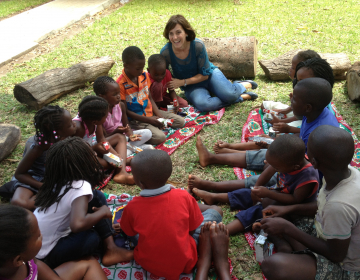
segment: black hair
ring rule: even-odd
[[[145,58],[144,54],[141,50],[141,49],[135,46],[130,46],[126,48],[125,48],[122,54],[122,59],[123,63],[130,63],[137,59],[140,60],[145,60]]]
[[[313,58],[321,58],[321,56],[315,51],[308,49],[309,50],[301,51],[296,54],[299,60],[299,61],[303,61]]]
[[[0,267],[3,267],[8,261],[13,259],[20,254],[26,250],[29,241],[31,237],[31,227],[29,217],[30,212],[22,207],[11,205],[0,205]]]
[[[89,96],[85,96],[79,105],[78,110],[79,117],[80,117],[85,121],[100,121],[103,117],[107,115],[109,107],[109,105],[107,101],[103,98],[98,96],[90,95]]]
[[[326,80],[322,78],[312,77],[299,81],[295,87],[294,90],[298,89],[300,98],[304,103],[311,104],[316,111],[320,112],[331,102],[332,98],[332,89],[330,83]]]
[[[34,117],[34,124],[36,132],[35,133],[35,140],[40,144],[46,144],[47,142],[51,143],[55,142],[59,138],[55,139],[56,134],[53,133],[55,132],[63,127],[63,120],[62,116],[64,115],[65,109],[58,106],[49,105],[44,107],[37,112]]]
[[[160,187],[163,186],[171,175],[172,171],[172,163],[169,155],[165,151],[159,150],[145,150],[138,154],[132,159],[131,164],[134,176],[141,177],[137,178],[148,186]]]
[[[332,169],[346,168],[352,160],[354,153],[354,140],[349,132],[341,128],[328,125],[323,125],[318,127],[312,131],[309,137],[308,144],[308,148],[321,166],[325,166]]]
[[[50,147],[46,156],[44,182],[35,198],[35,206],[40,207],[40,211],[45,210],[55,203],[59,203],[62,198],[72,187],[73,181],[83,180],[88,182],[93,188],[103,181],[104,178],[103,169],[91,147],[82,139],[78,137],[71,137],[57,143]],[[62,188],[65,188],[64,192],[60,195]]]
[[[305,155],[306,147],[305,149],[305,144],[301,138],[297,136],[288,134],[284,134],[276,138],[273,143],[269,146],[267,153],[268,152],[270,156],[279,160],[285,164],[289,165],[293,165],[300,164],[303,159],[304,159]]]
[[[106,95],[107,93],[108,84],[115,83],[116,85],[116,81],[112,78],[108,76],[99,76],[95,81],[93,85],[93,89],[95,93],[97,96],[102,95]]]
[[[154,54],[150,56],[148,60],[148,66],[149,68],[159,65],[163,64],[166,68],[166,59],[163,55],[159,54]]]
[[[294,82],[295,86],[297,82],[297,73],[300,69],[304,67],[313,71],[315,77],[322,78],[326,80],[330,83],[331,87],[333,87],[335,81],[333,71],[329,63],[324,59],[319,58],[315,57],[299,63],[298,64],[295,71],[295,84]]]

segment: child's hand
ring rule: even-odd
[[[164,128],[164,124],[160,122],[156,119],[160,118],[156,116],[151,116],[153,117],[149,117],[148,123],[154,126],[160,128],[158,129],[162,129]]]
[[[129,140],[132,141],[140,141],[142,136],[142,135],[137,134],[133,134],[129,136]]]
[[[270,205],[269,206],[265,208],[262,212],[263,212],[263,215],[267,215],[267,217],[284,217],[289,214],[288,207],[288,206]]]
[[[120,233],[121,229],[120,225],[121,224],[117,223],[112,225],[114,230],[115,230],[116,233]]]
[[[258,202],[262,202],[262,198],[258,197],[252,190],[251,192],[251,198],[253,202],[254,205],[258,203]]]
[[[288,107],[284,109],[274,109],[272,110],[278,113],[285,114],[291,113],[290,112],[292,111],[291,108],[292,107]],[[292,96],[292,92],[290,95]],[[291,97],[290,98],[291,100]]]
[[[120,126],[118,126],[116,130],[118,131],[116,132],[124,133],[128,132],[130,129],[129,125],[124,126],[126,127]]]
[[[256,186],[251,189],[251,193],[260,198],[268,197],[267,196],[267,195],[270,190],[265,187],[260,186]]]
[[[275,124],[280,122],[280,119],[279,118],[274,115],[276,114],[271,113],[271,114],[273,117],[273,119],[269,121],[268,120],[264,120],[268,123],[270,123],[274,125]]]
[[[98,207],[94,207],[91,209],[95,212],[93,213],[100,211],[103,215],[103,219],[110,219],[112,218],[112,214],[109,208],[107,207],[109,206],[104,205],[99,208]]]
[[[286,232],[284,231],[291,226],[295,226],[292,223],[282,218],[268,218],[266,219],[262,219],[260,223],[262,224],[261,228],[263,229],[265,233],[272,235],[281,235]]]
[[[265,143],[267,142],[261,141],[259,142],[255,142],[255,144],[261,148],[266,149],[269,147],[269,144]]]
[[[284,123],[275,123],[273,126],[274,131],[277,133],[289,133],[290,129],[290,126],[288,124]]]

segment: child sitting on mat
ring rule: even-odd
[[[125,106],[127,115],[129,119],[130,127],[135,130],[148,128],[152,133],[152,138],[147,142],[150,144],[157,145],[165,141],[166,136],[162,130],[164,128],[164,124],[157,119],[161,118],[168,119],[173,119],[172,128],[181,128],[184,126],[185,122],[183,118],[175,114],[159,110],[150,93],[150,88],[151,82],[147,73],[143,71],[145,64],[145,57],[142,51],[137,46],[130,46],[125,49],[122,54],[122,59],[124,64],[124,68],[120,77],[115,81],[119,84],[121,99]]]
[[[163,277],[170,280],[178,280],[181,273],[191,273],[197,262],[198,256],[197,245],[201,228],[207,221],[222,222],[222,211],[220,207],[200,204],[185,190],[177,189],[166,183],[172,172],[172,163],[168,154],[160,150],[144,150],[131,160],[131,166],[135,182],[142,190],[139,196],[135,197],[124,209],[120,223],[120,227],[127,236],[139,235],[138,245],[134,249],[134,259],[144,269],[159,277]]]
[[[167,108],[167,105],[173,105],[176,114],[179,108],[188,107],[188,102],[184,99],[178,96],[174,90],[168,86],[168,82],[172,81],[172,76],[170,71],[166,67],[166,61],[165,57],[160,54],[154,54],[149,57],[148,62],[148,66],[147,70],[151,81],[150,93],[158,108]]]
[[[55,144],[48,150],[44,183],[39,191],[35,201],[36,208],[35,213],[43,239],[41,248],[36,257],[46,263],[50,268],[54,268],[66,262],[93,255],[97,251],[101,241],[103,254],[102,263],[106,266],[133,259],[133,252],[116,246],[113,239],[113,231],[111,222],[112,214],[108,208],[104,194],[93,189],[104,180],[103,169],[91,147],[82,139],[78,137],[72,137]]]
[[[74,261],[67,262],[57,267],[52,270],[43,262],[35,258],[42,245],[42,238],[37,221],[33,213],[21,207],[9,205],[0,205],[0,280],[17,279],[31,280],[44,279],[59,280],[63,279],[70,280],[106,280],[107,278],[98,261],[94,258],[90,256],[85,258]]]
[[[307,234],[285,219],[276,217],[261,220],[262,229],[269,234],[269,238],[276,237],[278,243],[274,243],[278,252],[264,260],[261,265],[264,275],[269,279],[284,279],[351,280],[360,279],[360,256],[359,252],[360,244],[360,174],[358,170],[349,166],[354,156],[354,141],[350,133],[342,129],[331,126],[326,125],[316,128],[310,135],[308,145],[308,153],[309,159],[313,166],[321,171],[324,175],[325,184],[320,191],[316,202],[288,207],[284,206],[277,206],[282,209],[283,214],[307,215],[313,218],[307,227],[312,231]]]
[[[23,157],[16,170],[11,182],[7,183],[10,189],[10,192],[14,193],[11,202],[11,204],[23,207],[32,211],[35,209],[34,201],[39,188],[43,185],[43,181],[45,172],[45,163],[47,150],[55,143],[75,134],[76,128],[74,123],[71,118],[70,113],[66,110],[57,106],[53,106],[49,105],[39,110],[34,116],[35,136],[31,136],[26,142]]]
[[[126,160],[127,154],[126,139],[123,134],[114,134],[105,138],[102,125],[105,122],[108,115],[109,105],[107,101],[100,97],[91,95],[83,98],[78,108],[78,115],[73,119],[76,124],[76,132],[75,136],[78,136],[84,139],[92,148],[97,154],[99,161],[105,169],[114,167],[102,158],[104,154],[111,153],[117,156],[121,159],[123,159],[121,166],[116,168],[115,174],[113,178],[114,182],[121,184],[126,184],[130,185],[134,184],[133,176],[126,172]]]
[[[125,105],[121,102],[120,95],[120,88],[118,84],[111,77],[105,76],[101,76],[96,79],[93,85],[93,88],[96,95],[102,97],[108,102],[109,106],[109,111],[106,119],[104,123],[103,122],[103,127],[107,135],[110,136],[116,133],[125,134],[128,142],[132,145],[145,149],[153,148],[153,146],[145,144],[149,139],[150,141],[152,134],[149,129],[142,129],[134,131],[129,127],[128,123],[128,119],[126,114]],[[133,151],[127,149],[127,156],[133,155]]]
[[[257,186],[251,189],[245,188],[226,193],[213,193],[193,188],[193,193],[204,200],[206,204],[211,205],[219,203],[229,203],[232,209],[244,210],[235,215],[236,219],[227,226],[231,235],[241,232],[251,230],[252,224],[263,218],[262,209],[271,204],[283,204],[288,205],[315,201],[319,184],[319,174],[305,158],[305,144],[300,138],[294,135],[282,135],[275,140],[269,147],[266,153],[266,160],[270,166],[259,176],[269,178],[267,173],[270,172],[270,179],[273,171],[277,171],[277,183],[273,190],[267,188],[262,186]]]
[[[295,87],[291,103],[294,114],[298,116],[302,116],[302,124],[300,132],[300,137],[304,142],[306,148],[309,135],[316,127],[323,125],[332,125],[338,128],[339,124],[335,116],[331,113],[327,107],[332,98],[332,88],[327,80],[320,78],[310,78],[299,81]],[[200,166],[205,167],[212,164],[225,164],[230,166],[262,171],[267,167],[264,162],[267,149],[240,151],[235,151],[231,153],[223,153],[213,154],[208,151],[198,135],[196,145],[199,155]],[[243,180],[236,180],[224,182],[212,182],[212,185],[223,185],[219,187],[221,188],[225,185],[232,185],[232,190],[246,187],[248,188],[256,184],[262,186],[273,186],[276,182],[276,176],[273,176],[271,180],[263,182],[258,182],[259,175],[255,175]],[[190,188],[200,188],[205,185],[207,181],[200,180],[195,176],[189,175],[189,184]],[[321,181],[321,173],[320,175],[320,183]],[[215,191],[221,191],[220,189]]]

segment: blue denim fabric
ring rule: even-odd
[[[193,104],[196,109],[207,112],[217,110],[235,103],[244,101],[240,95],[246,91],[246,88],[242,84],[238,83],[231,83],[224,75],[219,69],[214,69],[208,80],[202,82],[197,84],[189,85],[185,88],[185,95],[188,101]],[[210,93],[216,96],[212,97]]]
[[[220,223],[222,221],[222,217],[220,214],[220,213],[213,209],[207,209],[206,211],[202,212],[204,219],[200,226],[197,228],[192,236],[197,244],[198,244],[199,238],[200,232],[201,234],[201,229],[204,225],[207,222],[211,222],[216,221],[216,223]]]

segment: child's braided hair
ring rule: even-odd
[[[49,105],[44,107],[37,112],[34,117],[34,125],[36,130],[35,134],[35,138],[39,145],[44,144],[56,142],[57,138],[56,131],[63,127],[63,121],[62,117],[65,111],[66,110],[56,105]]]
[[[319,58],[315,57],[299,63],[296,68],[295,75],[295,81],[296,79],[295,85],[297,82],[297,73],[299,69],[305,67],[312,70],[314,74],[315,77],[322,78],[326,80],[330,83],[331,87],[333,87],[335,81],[333,71],[329,63],[324,59]]]
[[[89,96],[84,97],[80,104],[79,103],[78,111],[79,117],[81,117],[83,121],[100,121],[103,117],[107,115],[109,106],[107,101],[103,98],[98,96],[93,95],[89,95]]]
[[[41,208],[38,210],[44,211],[55,203],[59,203],[63,196],[72,188],[72,184],[74,181],[83,180],[89,183],[93,188],[100,184],[103,181],[104,177],[103,169],[91,147],[82,139],[77,137],[71,137],[57,143],[50,147],[47,153],[45,167],[44,183],[36,196],[35,205]],[[64,192],[60,195],[60,192],[64,186],[65,188]]]
[[[30,233],[30,222],[28,217],[29,213],[27,210],[21,207],[12,205],[0,205],[0,267],[2,267],[10,260],[21,254],[26,248],[29,240],[31,236]]]
[[[99,76],[95,81],[93,85],[93,89],[95,93],[97,96],[102,95],[106,95],[107,93],[107,85],[111,83],[116,83],[116,81],[112,78],[108,76]]]

